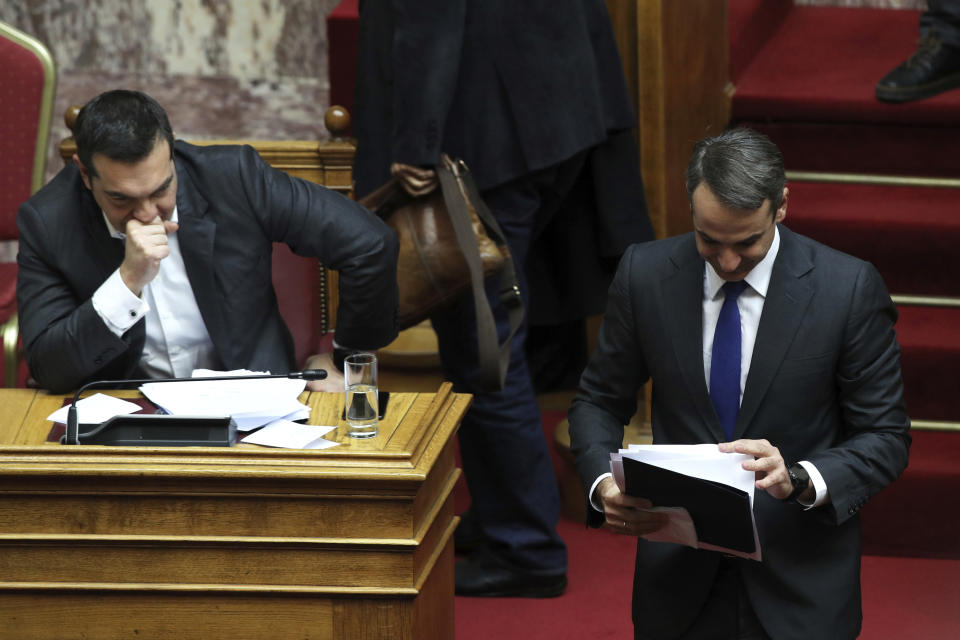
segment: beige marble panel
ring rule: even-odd
[[[61,116],[68,105],[81,104],[102,91],[113,88],[139,89],[152,94],[168,111],[177,135],[184,138],[318,139],[325,136],[321,120],[329,102],[325,19],[338,0],[0,0],[0,18],[46,43],[58,67],[58,82],[47,174],[50,178],[60,167],[55,145],[68,133]]]
[[[926,9],[926,0],[794,0],[795,5],[841,6],[848,7],[867,7],[880,8],[903,9]]]

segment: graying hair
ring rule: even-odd
[[[768,199],[772,205],[771,213],[777,212],[782,203],[783,191],[786,180],[782,154],[774,143],[764,135],[749,128],[734,128],[714,137],[706,138],[696,143],[686,172],[686,186],[691,205],[694,191],[704,181],[721,203],[732,208],[747,210],[757,210]]]

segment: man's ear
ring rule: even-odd
[[[88,189],[92,191],[91,179],[86,168],[80,160],[78,154],[74,153],[72,157],[72,161],[76,164],[81,174],[82,179],[85,185]]]
[[[787,187],[784,187],[783,192],[781,204],[777,211],[775,215],[775,222],[778,223],[782,222],[785,217],[786,217],[788,197],[789,191]]]

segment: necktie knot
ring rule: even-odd
[[[724,291],[726,299],[736,301],[745,290],[748,283],[744,280],[739,281],[734,281],[726,282],[722,287]]]

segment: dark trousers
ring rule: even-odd
[[[928,10],[921,15],[920,22],[920,31],[922,35],[936,35],[941,42],[950,46],[960,48],[960,0],[928,0]]]
[[[471,496],[471,512],[493,555],[505,564],[544,575],[565,573],[567,569],[566,546],[555,530],[561,509],[558,488],[525,354],[526,320],[512,340],[509,366],[503,391],[479,392],[476,329],[472,296],[464,296],[457,304],[432,317],[444,371],[456,391],[474,394],[473,402],[459,429],[460,452],[466,480]],[[525,266],[535,230],[541,228],[582,167],[585,153],[568,161],[485,191],[482,196],[503,230],[515,263],[519,286],[525,305],[530,301]],[[498,300],[496,277],[487,282],[487,293],[502,342],[510,327],[505,310]]]
[[[696,615],[690,627],[675,640],[770,640],[756,616],[743,586],[741,577],[735,561],[724,558],[721,563],[713,585],[704,606]],[[642,623],[635,625],[635,640],[647,640],[648,636],[643,635]]]

